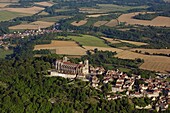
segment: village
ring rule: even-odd
[[[106,70],[102,67],[93,67],[93,66],[89,64],[88,60],[83,61],[78,64],[71,63],[67,57],[64,57],[63,60],[58,60],[54,63],[55,65],[55,69],[51,70],[48,76],[52,77],[53,76],[58,76],[66,78],[73,79],[77,78],[83,80],[91,82],[91,86],[98,90],[101,90],[102,85],[105,84],[110,84],[111,86],[111,91],[109,91],[106,95],[105,99],[109,100],[113,100],[118,99],[123,97],[134,98],[141,98],[145,97],[149,98],[152,102],[147,106],[143,107],[139,106],[134,106],[138,109],[155,109],[158,111],[163,111],[167,109],[170,103],[170,83],[164,79],[170,77],[170,75],[166,74],[162,75],[158,73],[156,78],[152,78],[150,77],[149,79],[143,78],[139,75],[134,75],[133,73],[130,77],[125,73],[118,70]]]

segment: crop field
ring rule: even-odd
[[[20,13],[8,11],[1,10],[0,13],[0,21],[7,21],[13,19],[17,17],[29,16],[29,14]]]
[[[79,21],[78,22],[76,21],[72,22],[71,25],[76,26],[81,26],[87,23],[87,20],[83,20]]]
[[[102,39],[106,40],[112,43],[112,44],[123,43],[121,42],[132,44],[138,46],[147,45],[149,44],[141,42],[131,41],[125,40],[115,39],[103,37],[100,38],[104,38]]]
[[[119,53],[124,51],[122,50],[117,48],[105,47],[100,47],[86,46],[82,46],[87,50],[92,50],[97,49],[103,51],[109,51],[116,52]]]
[[[106,45],[103,40],[98,38],[94,36],[88,35],[81,35],[79,36],[68,36],[66,37],[60,36],[57,38],[71,39],[75,41],[80,43],[80,44],[84,46],[88,46],[103,47],[110,47]]]
[[[167,73],[165,72],[170,71],[170,58],[168,57],[160,56],[156,56],[146,55],[140,54],[133,52],[125,50],[125,51],[118,53],[115,57],[121,58],[124,59],[134,59],[139,58],[144,59],[144,63],[139,67],[142,69],[150,70],[155,71],[163,72]]]
[[[7,3],[19,2],[19,0],[0,0],[0,3],[6,3],[9,2]]]
[[[103,39],[113,44],[122,43],[120,41],[112,38],[100,37]]]
[[[93,26],[98,27],[99,27],[106,24],[107,23],[109,22],[107,21],[97,21],[96,24],[95,22]]]
[[[42,12],[37,15],[48,15],[50,14],[44,11],[42,11]]]
[[[86,15],[86,17],[92,18],[96,18],[97,17],[109,15],[110,14],[89,14],[91,15]]]
[[[3,8],[3,10],[14,12],[22,13],[27,14],[35,14],[39,12],[45,8],[39,7],[33,6],[35,7],[23,8]]]
[[[123,42],[135,45],[137,46],[148,45],[147,43],[140,42],[132,41],[124,40],[120,40],[118,41]]]
[[[56,54],[60,54],[71,55],[84,55],[86,54],[86,50],[82,48],[77,44],[73,41],[52,41],[51,44],[36,45],[34,48],[34,50],[39,50],[44,49],[55,50]]]
[[[39,21],[53,22],[56,22],[60,20],[61,19],[65,19],[71,17],[69,16],[55,16],[53,17],[48,17],[40,18]]]
[[[35,2],[35,4],[43,6],[51,6],[55,3],[49,2]]]
[[[105,26],[112,27],[117,26],[119,24],[118,20],[114,19],[105,24]]]
[[[9,27],[9,29],[13,30],[26,29],[33,29],[46,28],[51,26],[55,23],[53,22],[48,22],[40,21],[36,21],[31,23],[26,24],[22,24],[14,26]]]
[[[13,51],[11,50],[5,50],[0,48],[0,58],[5,58],[6,55],[9,55],[13,53]]]
[[[163,53],[161,54],[170,54],[170,49],[147,49],[135,48],[136,49],[131,49],[131,51],[136,51],[137,50],[142,52],[140,53],[144,53],[147,52],[151,54],[155,53],[159,54]]]
[[[4,8],[6,6],[10,5],[10,3],[0,3],[0,8]]]
[[[122,11],[126,11],[132,9],[143,8],[147,8],[147,6],[140,6],[136,7],[130,6],[125,6],[110,4],[97,4],[98,7],[96,9],[95,7],[93,8],[86,7],[80,8],[79,9],[80,12],[85,13],[93,14],[94,13],[106,13],[111,12]]]
[[[128,24],[135,25],[142,25],[149,26],[147,25],[154,26],[165,26],[170,27],[170,17],[167,17],[159,16],[150,21],[148,20],[143,20],[133,19],[132,17],[139,14],[140,13],[142,12],[136,12],[134,13],[122,14],[122,15],[118,17],[119,22],[126,22],[127,26]],[[155,13],[153,12],[147,12],[150,13]]]

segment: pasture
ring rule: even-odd
[[[46,28],[51,26],[56,22],[49,22],[39,21],[35,21],[35,22],[24,24],[22,24],[14,26],[9,27],[10,30],[15,30],[26,29],[24,30],[29,29],[33,29]]]
[[[83,46],[88,46],[103,47],[110,47],[106,45],[103,40],[98,38],[94,36],[88,35],[81,35],[79,36],[68,36],[66,37],[62,36],[58,36],[58,38],[71,39],[77,42],[78,42]]]
[[[149,26],[147,25],[154,26],[165,26],[170,27],[170,17],[167,17],[159,16],[150,21],[148,20],[143,20],[133,19],[133,16],[140,14],[139,13],[143,14],[143,12],[137,12],[133,13],[123,14],[122,15],[118,17],[118,21],[121,22],[125,22],[127,26],[128,24],[135,25],[142,25]],[[153,12],[147,12],[150,13],[155,13]]]
[[[79,12],[92,14],[95,13],[93,14],[99,13],[103,13],[114,12],[123,11],[123,12],[127,11],[131,9],[143,8],[147,8],[147,6],[137,6],[139,7],[131,6],[125,6],[110,4],[97,4],[97,7],[90,8],[88,7],[79,8]]]
[[[73,55],[84,55],[86,54],[86,50],[82,48],[77,44],[73,41],[54,41],[54,39],[51,43],[51,44],[36,45],[34,48],[34,50],[39,50],[44,49],[55,50],[55,53],[58,54]]]
[[[51,17],[48,17],[40,18],[39,21],[54,22],[56,22],[62,19],[65,19],[71,17],[69,16],[55,16]]]
[[[17,17],[29,16],[29,14],[20,13],[8,11],[1,10],[0,13],[0,21],[7,21],[13,19]]]

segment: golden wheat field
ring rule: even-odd
[[[116,57],[124,59],[134,59],[139,58],[144,59],[144,63],[139,67],[142,69],[150,70],[154,71],[165,72],[170,71],[170,57],[161,56],[157,56],[147,55],[140,54],[126,50],[122,52],[120,52],[114,57]]]
[[[35,4],[43,6],[51,6],[55,3],[49,2],[35,2]]]
[[[137,25],[142,25],[149,26],[147,25],[154,26],[165,26],[170,27],[170,17],[167,17],[159,16],[150,21],[148,20],[141,20],[133,19],[132,17],[139,14],[139,13],[144,14],[140,12],[136,12],[134,13],[122,14],[122,15],[118,17],[118,21],[121,22],[126,22],[127,26],[128,24]],[[153,12],[147,12],[150,13],[155,13]]]
[[[123,42],[135,45],[137,46],[148,45],[147,43],[140,42],[132,41],[124,40],[120,40],[120,42]]]
[[[10,5],[10,3],[0,3],[0,8],[4,8],[6,6]]]
[[[106,24],[108,21],[97,21],[96,24],[95,22],[93,26],[98,27],[99,27]]]
[[[105,26],[112,27],[117,26],[119,23],[117,19],[114,19],[105,24]]]
[[[9,29],[15,30],[24,29],[33,29],[46,28],[51,26],[56,22],[48,22],[40,21],[36,21],[31,23],[26,24],[22,24],[14,26],[9,27]]]
[[[36,45],[34,48],[34,50],[38,50],[45,49],[55,50],[56,52],[56,54],[60,54],[71,55],[86,55],[86,49],[81,48],[78,44],[75,43],[77,42],[71,41],[54,41],[54,39],[51,43],[51,44]]]
[[[87,20],[83,20],[79,21],[78,22],[76,21],[72,22],[71,25],[76,26],[81,26],[87,23]]]
[[[86,15],[86,17],[95,18],[97,17],[109,15],[110,14],[89,14],[91,15]]]
[[[87,50],[92,50],[97,49],[103,51],[110,51],[119,53],[125,51],[117,48],[105,47],[100,47],[86,46],[82,46]]]
[[[140,53],[144,53],[147,52],[151,54],[155,53],[159,54],[163,53],[161,54],[170,54],[170,49],[147,49],[135,48],[136,49],[131,49],[131,51],[136,51],[137,50],[142,52]]]
[[[103,39],[113,44],[121,43],[119,40],[111,38],[101,37]]]
[[[40,7],[32,6],[34,7],[24,8],[2,8],[2,10],[4,10],[8,11],[21,13],[30,14],[35,14],[43,10],[45,8]]]

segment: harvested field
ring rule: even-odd
[[[132,41],[124,40],[120,40],[120,42],[123,42],[135,45],[137,46],[148,45],[147,43],[140,42]]]
[[[50,14],[44,11],[42,11],[42,12],[37,15],[48,15]]]
[[[113,44],[122,43],[120,41],[112,38],[100,37],[103,39]]]
[[[95,22],[93,26],[98,27],[99,27],[106,24],[108,21],[97,21],[96,24]]]
[[[108,14],[92,14],[90,15],[86,15],[86,17],[89,17],[92,18],[90,17],[94,18],[102,16],[110,15]]]
[[[147,52],[151,54],[155,53],[159,54],[163,53],[161,54],[170,54],[170,49],[147,49],[135,48],[136,49],[131,49],[131,51],[136,51],[137,50],[142,52],[140,53],[144,53]]]
[[[0,8],[4,8],[6,6],[10,5],[10,3],[0,3]]]
[[[152,20],[151,21],[147,20],[143,20],[133,19],[132,17],[139,14],[140,13],[142,14],[142,12],[136,12],[135,13],[121,14],[123,15],[119,16],[118,20],[120,21],[118,22],[126,22],[127,26],[128,24],[137,25],[142,25],[149,26],[147,25],[154,26],[165,26],[170,27],[170,17],[167,17],[159,16]],[[155,13],[153,12],[147,12],[150,13]]]
[[[81,26],[87,23],[87,20],[83,20],[79,21],[78,22],[76,21],[72,22],[71,25],[76,26]]]
[[[3,10],[14,12],[22,13],[29,14],[35,14],[39,12],[45,8],[39,7],[33,6],[35,7],[23,8],[3,8]]]
[[[49,2],[35,2],[35,4],[43,6],[51,6],[55,3]]]
[[[45,49],[55,50],[56,52],[56,54],[60,54],[71,55],[84,55],[86,54],[86,50],[82,48],[77,44],[73,41],[52,41],[51,44],[36,45],[34,48],[34,50],[38,50]]]
[[[48,22],[40,21],[36,21],[31,23],[26,24],[22,24],[14,26],[9,27],[9,29],[13,30],[24,29],[33,29],[46,28],[51,26],[55,23],[53,22]]]
[[[131,41],[125,40],[115,39],[111,38],[101,37],[102,38],[105,40],[106,40],[112,43],[113,44],[121,43],[122,42],[132,44],[138,46],[147,45],[149,44],[141,42]]]
[[[105,47],[98,47],[86,46],[82,46],[87,50],[93,50],[97,48],[98,50],[107,51],[117,52],[118,53],[123,52],[123,50],[117,48]]]
[[[120,22],[116,19],[114,19],[112,20],[106,24],[105,25],[105,26],[112,27],[117,26],[119,23]]]
[[[124,59],[134,59],[139,58],[144,59],[144,63],[139,67],[142,69],[150,70],[155,71],[165,72],[170,71],[170,58],[168,57],[160,56],[156,56],[146,55],[140,54],[133,52],[125,50],[125,51],[118,53],[115,57],[121,58]]]

